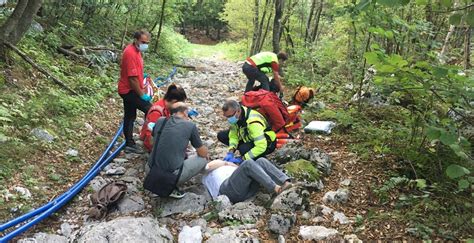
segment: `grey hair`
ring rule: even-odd
[[[222,109],[225,113],[226,112],[230,109],[235,110],[233,111],[238,111],[236,110],[240,109],[240,105],[237,101],[233,100],[226,100],[226,101],[222,107]]]

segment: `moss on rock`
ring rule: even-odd
[[[289,175],[297,180],[304,180],[308,182],[317,182],[320,178],[320,172],[310,161],[302,159],[300,159],[288,163],[284,165],[285,170],[286,170]]]

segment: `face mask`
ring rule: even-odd
[[[141,52],[145,52],[148,48],[148,44],[144,44],[143,43],[139,44],[139,51]]]
[[[230,124],[236,124],[238,122],[238,118],[234,117],[236,116],[231,116],[233,117],[230,117],[227,119]]]

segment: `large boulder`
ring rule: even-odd
[[[108,222],[103,222],[101,223],[88,225],[73,233],[72,242],[84,243],[89,242],[100,243],[119,242],[117,243],[144,242],[173,242],[173,237],[169,230],[164,227],[160,227],[158,220],[148,217],[139,218],[125,217],[121,217]]]
[[[277,150],[273,154],[273,159],[276,163],[280,164],[284,164],[291,161],[303,159],[303,160],[307,160],[311,162],[322,172],[327,175],[329,175],[332,169],[332,161],[329,155],[317,148],[310,149],[306,148],[299,143],[290,143]]]
[[[298,210],[303,210],[308,207],[309,203],[308,199],[309,197],[309,192],[302,187],[296,186],[284,191],[277,196],[274,200],[271,206],[271,209],[276,212],[282,212],[293,213]]]
[[[283,166],[287,174],[297,181],[302,182],[305,187],[309,189],[322,190],[324,186],[321,180],[321,174],[319,170],[314,166],[312,162],[303,159],[299,159],[288,163]]]
[[[336,229],[328,228],[321,226],[301,226],[300,229],[299,234],[302,238],[304,240],[330,240],[334,238],[339,235],[339,233]]]
[[[158,205],[161,209],[161,217],[164,217],[175,214],[181,214],[185,215],[202,212],[204,209],[206,204],[206,200],[205,196],[192,193],[188,192],[182,199],[164,198],[159,198]]]
[[[265,215],[266,211],[263,207],[257,206],[251,202],[242,202],[234,204],[230,207],[226,208],[218,213],[219,220],[223,222],[228,221],[239,221],[245,223],[255,223],[261,216]]]

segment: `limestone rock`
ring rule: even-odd
[[[331,228],[327,228],[322,226],[301,226],[299,231],[299,235],[301,236],[303,240],[329,240],[339,235],[339,232],[336,230]]]
[[[104,178],[100,176],[96,176],[93,180],[91,180],[89,184],[95,192],[101,189],[107,182]]]
[[[340,212],[334,212],[333,217],[333,221],[338,222],[341,224],[349,224],[350,222],[350,221],[346,216],[344,213]]]
[[[241,242],[250,243],[257,243],[259,242],[258,235],[259,234],[258,230],[254,229],[255,230],[243,230],[233,229],[229,227],[225,227],[221,229],[216,233],[211,235],[206,242],[209,243],[223,243],[221,242],[230,243],[243,243]]]
[[[296,210],[305,209],[308,205],[309,192],[302,187],[296,186],[284,191],[276,197],[271,206],[271,210],[278,212],[295,212]]]
[[[18,240],[18,243],[67,243],[68,241],[68,239],[64,236],[57,235],[53,234],[44,233],[40,232],[42,233],[35,233],[32,238],[27,238]]]
[[[205,231],[207,228],[207,222],[206,220],[202,218],[198,218],[198,219],[193,220],[189,223],[191,227],[198,226],[201,228],[201,231]]]
[[[349,235],[345,235],[344,237],[344,241],[350,243],[362,243],[363,241],[358,238],[357,235],[353,234]]]
[[[122,217],[111,220],[111,221],[88,225],[78,231],[74,232],[72,237],[71,242],[86,243],[86,242],[103,243],[116,242],[120,243],[141,242],[173,242],[173,237],[169,231],[169,230],[164,227],[160,227],[157,220],[149,217],[136,218],[128,217]]]
[[[179,234],[178,239],[178,243],[189,243],[202,242],[202,237],[201,228],[200,226],[196,226],[192,227],[192,228],[188,226],[184,226],[182,230]]]
[[[27,199],[31,198],[31,196],[32,196],[30,191],[26,188],[18,186],[17,186],[13,188],[15,189],[14,190],[18,193],[19,193],[22,198]]]
[[[164,217],[175,214],[182,214],[187,215],[185,214],[199,213],[203,211],[206,204],[206,200],[204,196],[188,192],[182,199],[164,198],[159,199],[160,208],[162,209],[161,217]]]
[[[72,226],[68,223],[63,223],[60,225],[61,233],[61,234],[65,236],[65,237],[69,237],[71,235],[72,231]]]
[[[219,212],[223,211],[224,209],[232,207],[232,203],[231,203],[229,198],[225,195],[219,195],[216,199],[216,210]]]
[[[332,191],[326,192],[326,193],[323,198],[323,202],[328,203],[345,203],[348,201],[349,195],[349,190],[345,189],[339,189],[336,191]]]
[[[302,159],[304,160],[311,161],[323,174],[329,175],[332,169],[332,161],[329,155],[317,148],[309,149],[305,148],[299,143],[290,143],[274,152],[273,157],[274,161],[280,164],[284,164],[290,161],[298,160]]]
[[[29,133],[38,139],[49,143],[52,143],[54,140],[55,139],[53,135],[52,135],[47,131],[43,129],[39,128],[35,128]]]
[[[119,212],[125,214],[133,212],[140,211],[144,210],[145,206],[145,204],[142,198],[138,196],[134,195],[132,196],[127,196],[118,202],[117,207]]]
[[[285,235],[290,229],[293,225],[296,220],[296,218],[294,214],[291,216],[285,216],[277,214],[272,214],[268,222],[268,227],[270,231],[276,234],[283,235]]]
[[[265,215],[266,210],[262,207],[254,205],[252,202],[241,202],[233,205],[229,207],[218,213],[220,221],[235,220],[246,223],[255,223],[261,216]]]
[[[66,155],[72,157],[77,157],[79,153],[76,149],[73,149],[71,148],[67,150]]]

